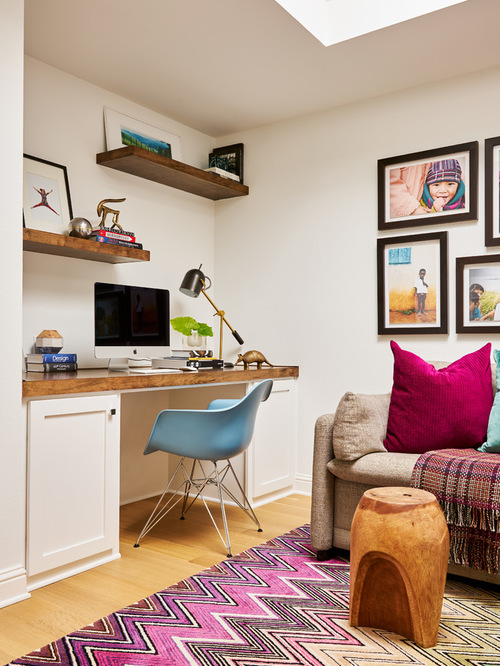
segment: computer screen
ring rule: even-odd
[[[126,369],[129,360],[134,361],[170,356],[170,328],[169,291],[164,289],[96,282],[94,286],[94,304],[95,358],[110,358],[110,368],[121,369]]]

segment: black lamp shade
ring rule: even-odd
[[[199,269],[191,269],[186,273],[182,282],[179,289],[181,293],[191,297],[198,297],[201,292],[203,285],[203,281],[205,281],[205,276],[203,272]]]

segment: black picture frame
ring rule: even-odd
[[[478,142],[474,141],[423,151],[378,160],[377,173],[378,205],[378,230],[398,229],[472,220],[477,220],[478,198]],[[428,205],[433,200],[426,197],[426,193],[422,189],[431,165],[444,160],[455,160],[461,168],[460,173],[455,169],[449,170],[452,178],[460,178],[456,195],[457,201],[451,204],[454,208],[438,211],[423,207],[421,212],[416,213],[414,207],[424,197]]]
[[[456,258],[456,332],[463,334],[500,334],[500,307],[495,307],[500,301],[500,254],[482,255]],[[471,306],[479,308],[479,318],[470,311]],[[473,302],[473,290],[479,295],[479,301]],[[495,288],[498,281],[498,290]]]
[[[448,334],[448,231],[441,231],[424,234],[416,234],[387,238],[378,238],[377,243],[378,335],[427,334]],[[424,281],[427,293],[423,300],[427,305],[422,314],[417,311],[422,304],[422,300],[415,295],[421,269],[425,269]]]
[[[243,184],[244,168],[244,143],[239,143],[213,149],[209,156],[209,167],[218,167],[237,175],[239,178],[239,182]]]
[[[485,245],[488,247],[500,246],[500,136],[485,139]]]
[[[68,225],[73,215],[68,175],[66,166],[23,153],[23,227],[60,234],[65,234],[68,229]]]

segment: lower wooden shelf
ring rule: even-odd
[[[90,240],[73,237],[25,228],[23,232],[23,249],[27,251],[109,263],[120,263],[146,261],[150,261],[150,251],[110,244],[103,244]]]

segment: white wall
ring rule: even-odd
[[[99,88],[28,57],[25,66],[25,119],[24,152],[67,167],[74,217],[82,216],[97,224],[96,206],[101,199],[127,197],[120,206],[120,222],[125,229],[135,231],[139,242],[151,252],[151,262],[115,265],[25,252],[23,348],[29,352],[34,338],[42,329],[57,329],[64,338],[64,351],[78,352],[81,368],[104,363],[93,358],[93,282],[104,281],[167,288],[171,291],[171,316],[190,314],[195,317],[206,312],[198,300],[186,298],[177,290],[186,270],[202,263],[209,274],[213,271],[214,202],[96,164],[96,154],[106,149],[102,108],[108,107],[181,136],[182,161],[201,166],[214,144],[213,139]]]
[[[23,3],[16,0],[3,0],[0,27],[0,88],[3,102],[0,111],[2,130],[2,159],[0,163],[0,219],[2,223],[2,242],[0,246],[0,281],[3,301],[1,330],[4,343],[2,363],[2,380],[0,384],[0,535],[0,606],[25,597],[25,479],[26,475],[24,422],[21,401],[21,378],[20,374],[22,318],[21,302],[22,286],[22,111],[23,101],[22,81],[23,69]]]
[[[34,253],[24,253],[23,353],[31,351],[34,337],[44,329],[57,329],[64,338],[64,351],[78,353],[79,367],[102,366],[106,361],[94,359],[93,314],[93,285],[95,281],[113,282],[170,289],[172,317],[188,314],[205,322],[212,316],[206,300],[186,298],[178,289],[185,272],[201,263],[209,275],[213,274],[214,203],[210,200],[97,165],[95,156],[106,149],[102,108],[108,107],[179,135],[183,161],[201,167],[208,161],[208,154],[216,143],[209,137],[31,58],[27,58],[25,68],[25,119],[24,152],[67,167],[74,216],[82,216],[97,224],[96,206],[101,199],[127,197],[120,207],[120,222],[124,228],[135,231],[139,242],[151,252],[151,262],[116,265]],[[167,473],[163,464],[155,457],[142,455],[156,413],[170,404],[168,392],[161,391],[127,396],[121,418],[121,501],[126,502],[162,491]],[[181,345],[179,334],[172,332],[172,346]]]
[[[415,335],[393,336],[402,346],[428,359],[455,359],[491,340],[495,347],[494,335],[455,335],[455,257],[488,253],[484,245],[484,138],[499,135],[500,71],[493,71],[426,87],[227,137],[219,141],[219,146],[242,141],[245,147],[245,180],[250,189],[250,196],[216,208],[215,258],[218,298],[245,341],[244,349],[261,349],[273,364],[300,364],[298,479],[307,480],[311,472],[314,421],[319,414],[333,411],[344,391],[387,392],[392,384],[392,357],[389,347],[390,336],[377,336],[376,237],[445,230],[449,231],[449,335]],[[475,140],[480,141],[479,176],[479,221],[431,226],[388,233],[377,231],[377,159]]]

